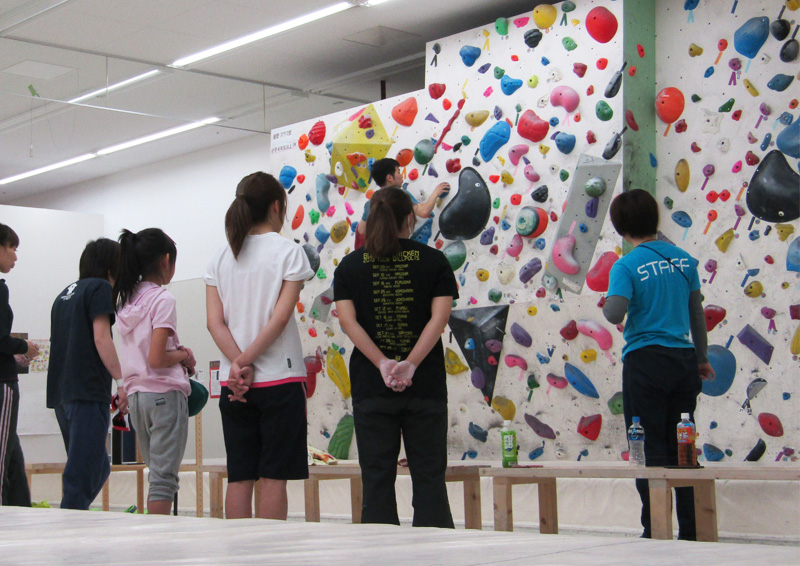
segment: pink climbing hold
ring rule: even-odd
[[[607,292],[609,285],[609,276],[610,270],[619,257],[615,252],[611,251],[603,253],[587,274],[586,279],[587,286],[592,290],[598,292]]]
[[[559,106],[564,108],[567,112],[571,113],[578,107],[580,100],[578,93],[572,88],[568,86],[561,86],[554,88],[550,95],[550,103],[554,106]]]
[[[609,350],[613,345],[613,339],[609,331],[598,323],[591,320],[577,320],[577,328],[579,332],[594,339],[602,351]]]

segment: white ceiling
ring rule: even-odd
[[[9,202],[26,195],[52,190],[139,166],[379,99],[383,80],[388,97],[423,88],[428,42],[528,11],[541,2],[529,0],[392,0],[376,7],[357,6],[327,18],[178,70],[167,67],[176,59],[336,3],[329,0],[0,0],[0,179],[101,149],[110,145],[211,116],[222,118],[218,124],[20,181],[0,186],[0,202]],[[154,69],[161,72],[141,82],[77,104],[66,101]]]

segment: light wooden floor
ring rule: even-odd
[[[115,513],[0,507],[0,562],[3,566],[22,565],[123,565],[127,564],[190,565],[223,564],[227,565],[378,566],[402,565],[459,566],[581,565],[660,564],[745,565],[762,564],[796,566],[800,561],[800,547],[750,544],[698,543],[603,537],[428,529],[379,525],[356,525],[325,523],[279,522],[255,520],[227,521],[217,519],[184,517],[156,517]]]

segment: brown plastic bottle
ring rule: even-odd
[[[697,456],[695,446],[696,430],[695,425],[691,422],[689,413],[681,413],[681,420],[677,426],[678,448],[678,465],[681,467],[697,467]]]

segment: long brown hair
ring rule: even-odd
[[[278,180],[271,175],[263,172],[257,172],[244,177],[239,183],[236,190],[236,197],[226,213],[225,222],[226,238],[236,259],[241,251],[245,239],[252,227],[267,220],[272,204],[277,201],[281,204],[279,213],[282,219],[286,209],[286,192]]]
[[[132,298],[137,285],[142,279],[158,272],[160,262],[164,255],[169,254],[170,264],[175,265],[177,253],[175,242],[159,228],[148,228],[135,233],[123,228],[119,238],[120,250],[120,263],[113,291],[115,303],[119,311]]]
[[[370,210],[366,226],[366,236],[365,247],[367,252],[377,260],[391,255],[401,250],[399,235],[408,216],[414,213],[412,201],[406,192],[396,187],[386,187],[375,192],[370,202]]]

